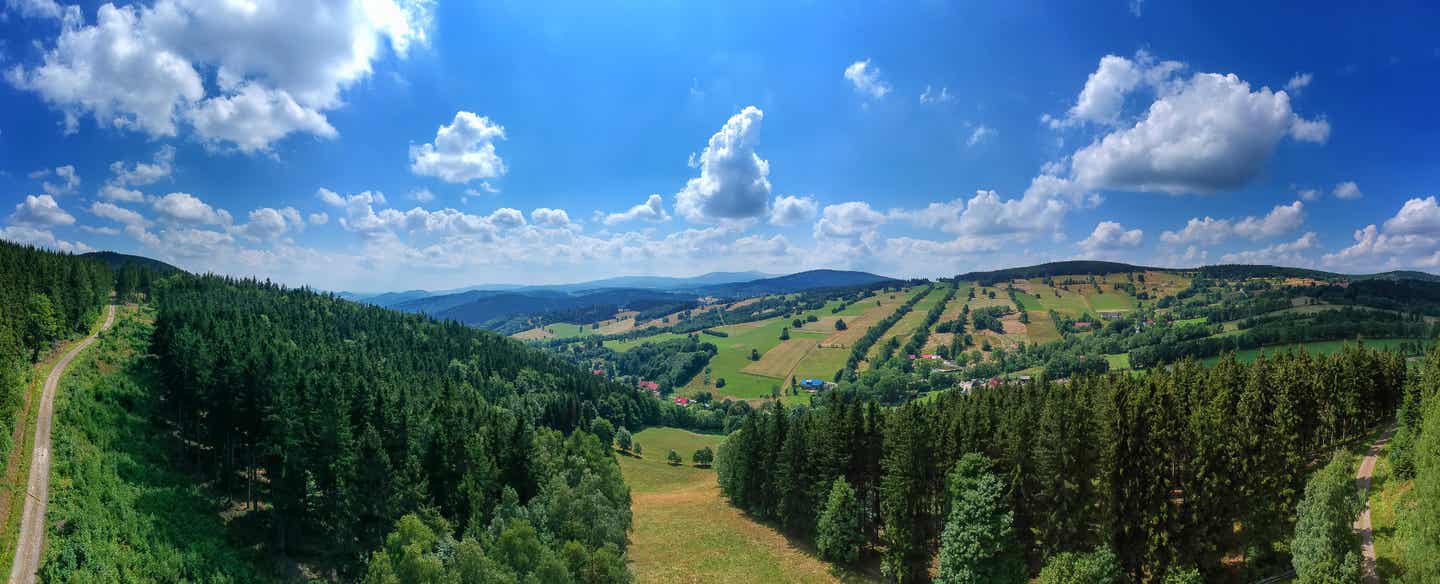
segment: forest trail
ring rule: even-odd
[[[1367,500],[1366,505],[1354,524],[1354,528],[1361,535],[1362,561],[1362,581],[1368,584],[1376,584],[1380,581],[1376,569],[1377,559],[1373,541],[1373,533],[1368,503],[1368,491],[1378,456],[1395,430],[1393,426],[1388,429],[1373,443],[1357,469],[1356,484],[1363,499]]]
[[[9,579],[10,584],[30,584],[35,582],[44,541],[45,531],[44,517],[48,500],[48,490],[50,474],[50,443],[54,400],[59,381],[74,358],[94,342],[98,336],[98,332],[84,339],[68,351],[50,372],[44,384],[41,401],[38,409],[28,484],[28,496],[25,500],[20,532]],[[109,330],[115,317],[115,305],[109,305],[106,319],[100,330]]]

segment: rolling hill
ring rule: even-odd
[[[895,279],[866,272],[821,269],[808,271],[782,276],[710,286],[699,289],[699,293],[720,297],[739,298],[772,294],[783,294],[818,289],[850,287],[900,281]]]
[[[184,272],[180,268],[164,262],[147,257],[120,253],[111,251],[99,251],[80,254],[80,257],[98,260],[107,264],[113,271],[127,265],[133,265],[158,272],[165,273]]]

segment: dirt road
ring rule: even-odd
[[[1376,554],[1374,546],[1369,507],[1367,503],[1354,525],[1354,529],[1362,536],[1362,581],[1368,583],[1378,583],[1379,579],[1376,569]],[[1356,483],[1362,497],[1368,500],[1368,491],[1378,456],[1394,431],[1393,427],[1384,432],[1370,448],[1357,470]]]
[[[28,495],[25,500],[20,532],[9,579],[12,584],[30,584],[35,582],[45,535],[45,515],[48,498],[48,489],[50,473],[50,461],[51,429],[54,399],[58,384],[72,360],[96,340],[97,335],[91,335],[72,347],[52,369],[45,381],[37,416],[28,484]],[[109,329],[115,317],[115,307],[111,305],[101,331]]]

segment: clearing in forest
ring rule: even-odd
[[[633,524],[627,556],[638,583],[751,583],[786,582],[819,583],[841,582],[832,567],[817,558],[811,549],[792,541],[772,527],[751,520],[724,500],[720,493],[714,470],[694,468],[688,464],[694,449],[704,445],[719,446],[720,437],[666,428],[651,428],[634,435],[644,446],[644,458],[619,456],[623,476],[631,488]],[[679,467],[666,464],[664,456],[673,447],[687,462]],[[847,575],[844,581],[855,581],[855,576]]]

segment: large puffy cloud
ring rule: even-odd
[[[780,226],[790,226],[808,222],[814,219],[818,212],[818,203],[814,198],[809,196],[801,197],[786,195],[775,198],[769,218],[769,224]]]
[[[1355,243],[1341,251],[1323,256],[1322,261],[1327,265],[1367,271],[1383,268],[1423,267],[1428,268],[1440,267],[1440,207],[1435,196],[1413,198],[1406,201],[1396,215],[1384,222],[1382,228],[1372,224],[1354,232]]]
[[[769,178],[769,163],[756,154],[763,112],[751,105],[729,119],[719,131],[712,136],[697,161],[701,176],[690,179],[685,186],[676,196],[676,211],[691,221],[702,222],[755,218],[766,214],[771,188]]]
[[[496,152],[495,141],[505,139],[505,129],[485,117],[466,111],[458,111],[451,124],[441,126],[438,130],[434,142],[410,146],[411,171],[418,175],[436,177],[451,183],[464,183],[475,180],[499,177],[506,173],[506,165]]]
[[[868,202],[853,201],[832,205],[828,205],[823,209],[822,216],[814,228],[814,238],[819,239],[868,239],[873,238],[878,228],[887,221],[886,215],[872,209]]]
[[[328,137],[334,134],[322,112],[340,106],[342,92],[370,74],[386,39],[392,51],[403,58],[413,43],[426,41],[431,1],[425,0],[257,0],[246,2],[216,2],[205,0],[157,0],[150,5],[100,6],[94,25],[85,25],[82,18],[67,18],[52,48],[46,49],[40,64],[14,66],[6,75],[14,86],[36,92],[64,113],[68,132],[76,129],[81,115],[90,114],[100,126],[139,130],[152,136],[176,136],[181,119],[190,122],[201,141],[232,144],[246,151],[267,150],[277,140],[299,131]],[[214,72],[214,82],[208,84],[200,72]]]
[[[228,225],[233,221],[228,212],[222,209],[218,210],[191,194],[182,192],[168,194],[154,201],[153,206],[161,218],[170,222],[181,224],[200,225]]]
[[[1236,236],[1254,240],[1264,239],[1292,232],[1300,227],[1304,221],[1304,204],[1300,201],[1295,201],[1287,205],[1277,205],[1263,217],[1249,216],[1235,220],[1227,219],[1217,219],[1207,216],[1203,218],[1191,218],[1183,228],[1177,231],[1166,231],[1161,234],[1161,241],[1171,245],[1216,245]]]
[[[1126,230],[1122,224],[1112,221],[1101,221],[1095,228],[1089,236],[1078,243],[1079,248],[1093,254],[1121,249],[1138,247],[1141,243],[1143,238],[1143,229],[1134,229]]]
[[[871,99],[881,99],[890,92],[892,88],[888,83],[882,80],[879,68],[872,65],[868,58],[851,64],[843,71],[844,78],[850,82],[855,91]]]
[[[292,207],[287,207],[279,209],[264,207],[250,212],[248,216],[249,221],[245,225],[238,227],[238,232],[252,240],[267,241],[274,240],[287,233],[303,231],[305,222],[298,210]]]
[[[246,83],[231,95],[213,97],[206,100],[187,112],[186,117],[206,143],[220,145],[231,143],[244,153],[267,149],[270,144],[293,132],[305,132],[324,138],[332,138],[338,135],[322,113],[300,105],[286,91],[266,88],[254,83]]]
[[[1071,169],[1074,181],[1084,188],[1171,193],[1209,193],[1238,188],[1256,177],[1286,136],[1302,141],[1323,142],[1328,139],[1329,125],[1324,119],[1308,120],[1293,112],[1288,94],[1265,87],[1256,90],[1233,74],[1199,73],[1187,79],[1172,78],[1179,65],[1158,65],[1132,74],[1107,73],[1111,68],[1129,72],[1135,65],[1117,65],[1123,58],[1108,55],[1095,75],[1118,78],[1112,83],[1099,85],[1088,99],[1084,94],[1071,113],[1072,119],[1109,121],[1116,118],[1123,96],[1139,83],[1136,77],[1149,77],[1148,84],[1156,88],[1158,96],[1137,124],[1114,131],[1071,155]]]
[[[563,209],[543,208],[537,208],[532,210],[531,215],[531,221],[534,225],[542,227],[561,228],[570,228],[574,226],[567,212]]]
[[[663,206],[663,198],[658,194],[651,194],[644,203],[638,204],[623,212],[607,214],[603,219],[604,225],[614,225],[630,221],[641,220],[651,222],[662,222],[670,220],[670,216]]]
[[[51,226],[70,225],[75,223],[75,218],[61,208],[52,196],[47,194],[27,195],[24,201],[14,206],[15,211],[10,215],[10,222],[36,226]]]

